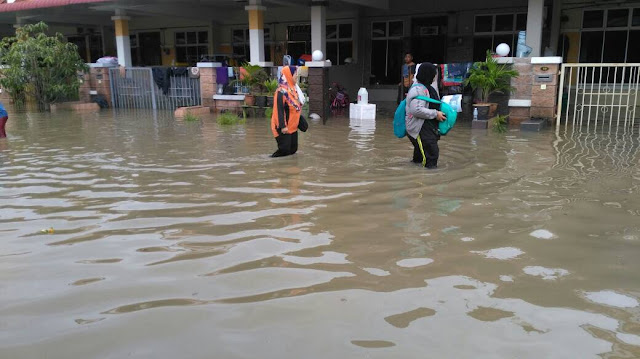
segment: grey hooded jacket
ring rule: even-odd
[[[429,103],[423,100],[415,99],[414,98],[419,96],[430,97],[427,88],[424,86],[412,86],[407,94],[406,105],[406,116],[405,118],[407,134],[416,140],[425,120],[437,119],[437,110],[429,109]]]

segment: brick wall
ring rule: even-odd
[[[328,68],[309,68],[309,79],[308,77],[309,84],[308,88],[309,102],[309,107],[310,113],[315,113],[319,115],[324,119],[328,118],[329,98],[328,93],[329,85],[328,81],[329,79]]]
[[[512,86],[516,89],[511,95],[511,99],[531,101],[531,107],[510,107],[510,124],[517,125],[531,118],[553,119],[557,107],[558,85],[558,77],[560,65],[556,64],[531,64],[531,58],[515,58],[513,67],[520,73],[520,76],[512,80]],[[550,77],[550,82],[537,81],[537,77],[542,75]]]
[[[242,112],[242,105],[245,104],[241,101],[233,100],[215,100],[215,105],[214,103],[215,111],[218,112],[228,112],[241,114]]]
[[[213,98],[217,91],[217,81],[216,68],[207,67],[199,68],[200,74],[200,86],[202,102],[202,106],[210,107],[212,109],[216,107],[216,104]]]
[[[89,73],[80,73],[79,76],[81,79],[81,83],[79,89],[79,101],[84,102],[90,102],[91,81],[91,77]]]
[[[543,82],[534,83],[532,87],[531,106],[531,118],[537,118],[552,119],[555,113],[557,102],[559,65],[555,64],[547,64],[543,65],[533,65],[533,70],[534,80],[536,75],[551,75],[551,82],[541,83]]]
[[[532,67],[530,58],[514,58],[513,68],[520,73],[518,77],[512,79],[511,84],[514,90],[510,97],[511,99],[524,100],[531,100],[533,77]],[[529,107],[509,107],[509,125],[519,127],[522,122],[529,120],[531,116]]]
[[[90,81],[90,90],[97,91],[97,94],[103,96],[108,103],[111,108],[112,105],[111,90],[109,72],[109,68],[99,67],[95,67],[90,69],[89,77]],[[81,94],[82,97],[82,91]]]

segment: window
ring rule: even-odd
[[[475,17],[474,31],[475,35],[474,37],[473,58],[474,61],[481,61],[485,59],[487,50],[493,51],[499,44],[504,43],[508,44],[514,54],[517,43],[517,32],[526,30],[527,16],[526,12],[516,14],[479,15]]]
[[[287,54],[292,57],[293,61],[297,61],[302,55],[311,53],[311,24],[301,24],[299,25],[289,25],[287,28]]]
[[[209,35],[208,31],[190,31],[186,32],[175,32],[176,62],[181,63],[186,63],[190,65],[194,65],[204,56],[209,55],[209,48],[208,43],[209,39]]]
[[[609,10],[607,18],[607,27],[609,28],[614,27],[612,28],[619,27],[627,27],[629,20],[629,9],[618,9],[616,10]]]
[[[634,27],[640,26],[640,9],[638,8],[634,9],[633,10],[632,22],[631,26]]]
[[[249,60],[250,56],[250,36],[248,27],[243,29],[234,29],[232,32],[232,44],[233,54],[245,58],[242,60]],[[271,34],[269,28],[264,28],[265,57],[265,61],[271,61]]]
[[[402,39],[404,35],[404,22],[400,20],[396,21],[372,22],[371,80],[371,84],[381,84],[385,85],[398,84],[401,78],[401,71],[404,54],[403,53],[403,46]]]
[[[583,14],[583,28],[602,28],[604,19],[604,10],[598,10],[596,11],[585,11]]]
[[[326,58],[331,60],[332,64],[339,65],[345,64],[345,59],[353,57],[353,40],[352,36],[353,32],[353,25],[349,23],[350,24],[332,24],[326,26]]]
[[[639,52],[640,42],[640,8],[613,8],[604,10],[587,10],[583,12],[579,59],[580,63],[613,63],[636,62],[640,60]]]

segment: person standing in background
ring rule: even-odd
[[[271,121],[271,128],[278,145],[278,150],[271,157],[283,157],[292,155],[296,153],[298,148],[298,127],[300,122],[303,103],[304,99],[298,89],[297,83],[296,68],[292,66],[285,66],[282,71],[282,75],[279,81],[280,84],[274,96],[274,103]]]
[[[8,120],[8,113],[1,102],[0,103],[0,138],[4,138],[8,135],[6,135],[5,126]]]
[[[409,90],[412,85],[414,77],[416,73],[416,64],[414,63],[414,59],[412,53],[406,53],[404,59],[405,63],[402,67],[402,80],[399,86],[399,90],[398,103],[400,103],[406,96]]]

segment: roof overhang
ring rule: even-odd
[[[0,13],[15,12],[38,9],[56,7],[60,7],[72,5],[83,4],[97,3],[111,1],[113,0],[31,0],[29,1],[18,1],[11,3],[4,3],[0,4]]]

